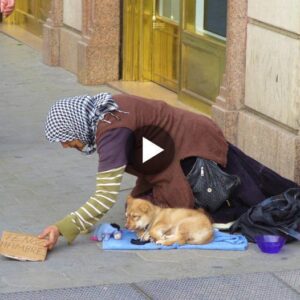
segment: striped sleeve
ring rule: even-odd
[[[76,238],[78,234],[88,232],[115,203],[117,199],[122,179],[126,166],[121,166],[123,167],[115,168],[110,170],[97,173],[96,184],[96,192],[85,204],[76,211],[72,212],[63,219],[55,224],[58,228],[60,232],[69,243],[70,243]]]

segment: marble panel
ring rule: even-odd
[[[248,23],[247,40],[246,70],[245,105],[260,113],[261,113],[294,129],[299,129],[300,125],[300,51],[300,40]]]
[[[239,114],[238,129],[238,147],[242,149],[247,154],[277,172],[283,176],[293,180],[297,179],[297,166],[299,163],[298,142],[298,136],[271,123],[254,114],[242,110]]]
[[[248,16],[255,19],[265,23],[290,31],[300,34],[300,0],[290,0],[286,1],[280,0],[252,0],[248,2]]]
[[[82,0],[64,0],[63,3],[63,22],[64,24],[73,28],[79,31],[83,30],[82,29]]]

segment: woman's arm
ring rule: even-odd
[[[102,138],[97,146],[97,151],[99,155],[99,162],[98,171],[96,179],[96,190],[94,195],[81,207],[76,211],[72,212],[55,224],[47,227],[40,236],[40,238],[47,238],[48,240],[45,246],[50,250],[54,247],[60,235],[63,235],[66,240],[70,243],[76,238],[79,233],[88,232],[114,204],[117,200],[123,175],[127,164],[129,152],[128,140],[133,132],[125,127],[108,131]]]
[[[96,193],[81,207],[76,211],[72,212],[63,219],[55,224],[59,231],[65,238],[70,243],[76,238],[79,233],[89,232],[92,227],[100,220],[115,203],[117,199],[125,167],[126,166],[121,166],[121,167],[102,172],[97,173]]]

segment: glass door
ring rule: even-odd
[[[152,60],[152,81],[153,81],[170,89],[177,92],[178,88],[179,72],[179,36],[180,14],[180,0],[160,0],[155,2],[156,6],[154,9],[153,24],[153,37]]]
[[[122,57],[123,61],[123,80],[150,80],[176,92],[178,91],[179,68],[179,34],[180,12],[180,0],[124,0],[123,17],[123,53]]]
[[[207,114],[211,114],[211,107],[218,95],[225,66],[226,30],[227,0],[183,0],[183,16],[181,36],[181,66],[180,70],[181,76],[179,91],[179,97],[182,101],[198,108]]]
[[[123,28],[124,32],[123,39],[123,80],[150,80],[178,93],[179,99],[199,109],[206,114],[211,114],[211,107],[218,95],[225,64],[227,0],[124,0]]]

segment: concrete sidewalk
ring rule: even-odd
[[[287,244],[280,254],[270,255],[261,253],[255,245],[250,245],[247,251],[170,250],[166,251],[102,251],[99,244],[89,241],[89,234],[78,237],[72,246],[68,246],[62,238],[55,249],[49,253],[46,261],[42,263],[20,262],[0,257],[0,299],[179,299],[283,299],[300,299],[300,258],[299,243]],[[51,224],[82,205],[94,191],[97,156],[86,157],[73,150],[63,149],[60,145],[48,143],[44,137],[44,122],[49,108],[55,100],[65,97],[84,94],[95,94],[102,91],[114,93],[118,92],[106,86],[89,87],[78,84],[74,75],[60,68],[50,67],[43,64],[39,53],[23,44],[0,33],[0,67],[1,71],[0,86],[0,190],[1,194],[0,207],[0,231],[8,230],[38,234],[46,226]],[[119,201],[111,211],[103,218],[103,222],[113,222],[124,225],[124,199],[134,184],[135,179],[131,176],[126,175],[123,181]]]

